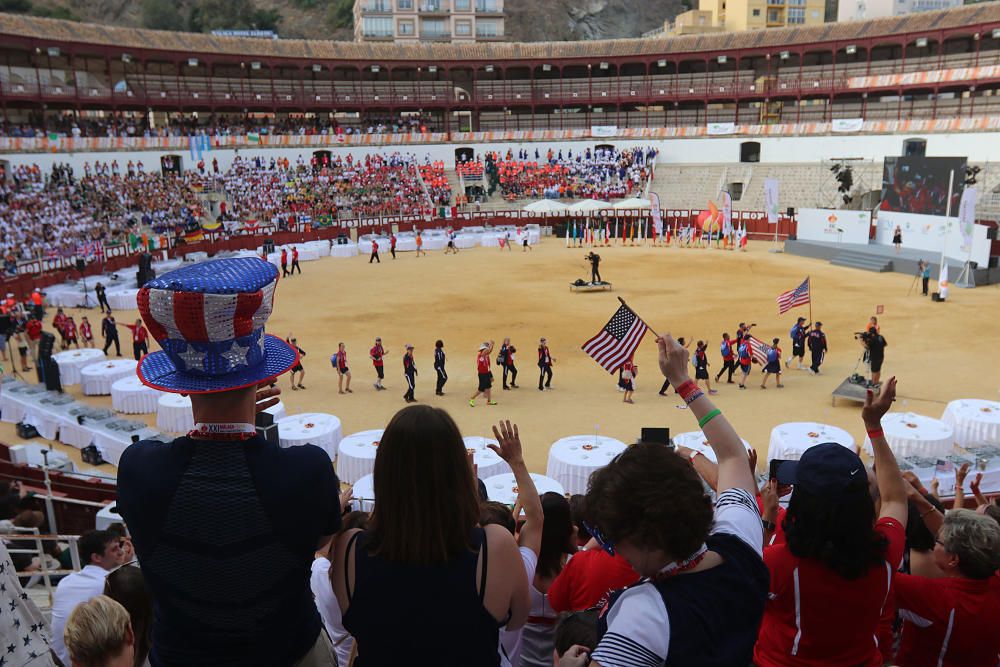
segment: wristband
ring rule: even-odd
[[[683,398],[685,398],[692,393],[698,390],[697,384],[693,380],[689,379],[682,383],[681,385],[677,386],[675,391]]]
[[[694,459],[700,454],[700,452],[696,450],[692,450],[691,454],[688,457],[690,462],[693,464]]]
[[[688,394],[684,399],[686,404],[690,404],[696,400],[704,396],[704,392],[698,390],[693,393]]]
[[[877,438],[884,438],[884,432],[882,428],[867,431],[867,434],[870,440],[874,441]]]
[[[703,428],[713,419],[721,414],[721,410],[717,408],[708,413],[703,417],[699,421],[699,427]]]
[[[764,529],[768,532],[775,532],[777,527],[775,522],[766,520],[763,520],[762,523]]]

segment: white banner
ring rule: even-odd
[[[800,209],[797,213],[796,235],[798,240],[867,245],[869,241],[871,222],[871,213],[867,211],[820,209]]]
[[[651,193],[651,215],[656,236],[659,237],[663,235],[663,225],[660,207],[660,201],[657,193]]]
[[[962,249],[967,251],[971,249],[976,217],[976,207],[978,199],[978,192],[976,187],[968,187],[964,189],[960,202],[958,216],[959,226],[962,239]]]
[[[987,228],[983,225],[974,224],[972,232],[971,255],[969,245],[965,243],[958,219],[954,218],[887,211],[879,211],[875,242],[882,245],[891,245],[896,225],[900,227],[903,249],[926,251],[930,257],[938,257],[943,249],[946,256],[961,263],[970,259],[985,267],[988,263],[991,242],[987,237]]]
[[[591,137],[614,137],[618,135],[619,131],[618,126],[591,126]]]
[[[769,178],[764,180],[764,190],[765,210],[769,224],[777,224],[779,217],[779,182],[777,179]]]
[[[855,118],[853,119],[833,119],[831,125],[831,130],[834,132],[859,132],[863,130],[864,122],[863,118]]]
[[[724,236],[729,236],[732,231],[732,217],[733,211],[731,194],[727,191],[723,191],[721,198],[722,206],[721,210],[723,219],[722,231]]]
[[[736,130],[736,126],[734,122],[715,122],[707,124],[706,131],[708,135],[728,135],[735,134]]]

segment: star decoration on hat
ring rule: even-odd
[[[184,362],[186,370],[202,370],[204,365],[205,354],[195,349],[193,345],[189,343],[186,350],[177,354],[178,357]]]
[[[250,345],[243,346],[235,341],[228,351],[221,353],[221,356],[229,362],[231,370],[239,367],[248,365],[248,355],[250,351]],[[263,342],[263,335],[259,338]]]

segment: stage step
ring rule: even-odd
[[[893,262],[874,255],[853,251],[841,251],[830,262],[835,265],[871,271],[880,273],[893,271]]]

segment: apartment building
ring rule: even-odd
[[[504,38],[504,13],[503,0],[354,0],[354,29],[356,41],[382,41],[405,42],[418,41],[451,42],[500,41]]]
[[[962,6],[964,0],[839,0],[838,9],[838,21],[864,20],[889,17],[916,12],[949,9]]]
[[[824,22],[825,0],[699,0],[699,8],[678,15],[669,31],[675,34],[699,34],[724,31],[736,31],[820,24]],[[862,1],[866,0],[840,0],[844,2]],[[936,0],[905,0],[915,2]]]

